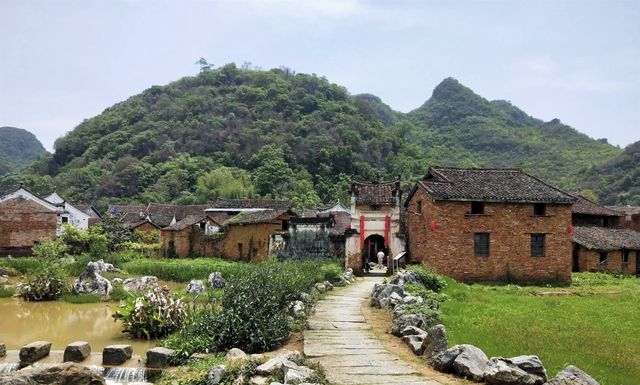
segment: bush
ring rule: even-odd
[[[145,338],[149,339],[163,337],[182,327],[184,321],[187,315],[187,306],[168,289],[157,287],[147,292],[143,297],[129,297],[121,303],[113,316],[115,319],[123,322],[125,332],[136,338]]]
[[[21,297],[28,301],[43,301],[54,300],[60,297],[66,289],[64,276],[59,268],[51,267],[45,267],[36,275],[24,284],[19,284],[19,289]]]
[[[343,271],[342,270],[338,265],[332,263],[328,263],[323,265],[322,265],[320,269],[323,273],[324,275],[324,279],[329,281],[332,282],[337,281],[341,279],[343,275]]]
[[[30,257],[22,257],[20,258],[14,258],[10,259],[6,258],[0,260],[0,264],[6,268],[16,271],[21,274],[32,274],[36,272],[40,266],[40,262],[36,258]]]
[[[425,318],[428,326],[434,325],[440,322],[440,312],[437,308],[433,308],[425,304],[407,304],[405,305],[401,305],[396,307],[394,311],[394,315],[397,316],[401,314],[416,314],[423,315]]]
[[[216,258],[199,258],[197,259],[190,259],[176,260],[162,259],[158,260],[152,259],[136,259],[123,264],[121,268],[131,274],[140,275],[150,275],[155,276],[162,280],[167,280],[179,282],[187,282],[193,279],[197,279],[206,280],[211,272],[220,271],[225,278],[231,277],[236,274],[239,266],[244,264]]]
[[[115,301],[123,301],[127,299],[128,298],[132,298],[135,296],[134,295],[128,292],[123,288],[122,284],[113,284],[112,289],[112,291],[110,295],[110,298]]]
[[[16,291],[12,288],[11,288],[4,286],[0,286],[0,298],[8,298],[13,296],[15,292]]]
[[[439,292],[446,287],[446,281],[441,276],[422,265],[411,265],[406,268],[416,273],[419,277],[422,283],[426,288],[435,292]]]
[[[408,293],[414,296],[418,296],[423,298],[425,305],[434,309],[438,309],[440,304],[441,303],[447,300],[448,296],[445,294],[437,293],[431,290],[430,290],[419,284],[406,284],[403,289]]]

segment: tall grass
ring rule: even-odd
[[[3,266],[11,268],[17,271],[22,274],[31,274],[35,272],[39,268],[41,263],[35,258],[31,257],[22,257],[20,258],[0,258],[0,266]]]
[[[131,274],[136,275],[150,275],[155,276],[162,280],[181,282],[187,282],[193,279],[207,279],[211,272],[221,272],[224,278],[234,276],[243,266],[248,264],[243,263],[214,258],[199,258],[197,259],[170,259],[165,260],[147,259],[134,260],[123,264],[122,269]]]
[[[637,323],[640,317],[640,280],[635,278],[617,279],[610,276],[581,273],[573,276],[577,285],[559,288],[547,287],[521,287],[513,285],[500,286],[476,284],[469,286],[448,279],[448,287],[443,291],[451,298],[441,305],[442,319],[447,329],[450,344],[468,343],[478,346],[490,356],[501,356],[506,357],[524,354],[534,354],[540,356],[551,377],[568,364],[576,365],[605,385],[640,384],[640,336]]]

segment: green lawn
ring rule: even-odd
[[[443,291],[451,298],[441,305],[443,322],[446,326],[450,345],[465,343],[476,345],[486,352],[488,356],[500,356],[507,357],[524,354],[534,354],[539,356],[545,365],[551,378],[567,364],[577,365],[604,385],[623,385],[640,384],[640,279],[633,278],[617,279],[604,274],[580,273],[574,275],[574,285],[567,287],[521,287],[513,285],[476,284],[469,286],[449,280],[449,286]]]

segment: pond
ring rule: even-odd
[[[68,343],[80,340],[89,342],[93,353],[101,353],[105,346],[115,344],[131,344],[135,355],[144,355],[147,349],[155,346],[155,341],[137,340],[128,339],[122,332],[122,326],[120,322],[115,322],[111,315],[118,304],[110,303],[75,304],[58,301],[40,302],[27,302],[14,298],[2,298],[0,302],[0,342],[5,343],[7,350],[17,350],[28,343],[40,340],[52,341],[52,350],[64,350]]]

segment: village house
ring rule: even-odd
[[[205,236],[215,236],[220,232],[221,225],[208,216],[205,212],[198,215],[190,215],[185,218],[166,227],[161,230],[162,251],[165,257],[169,257],[208,256],[213,256],[217,249],[213,247],[214,243],[206,242]],[[211,250],[206,249],[208,245],[211,245]]]
[[[620,226],[621,213],[590,201],[577,193],[571,193],[576,199],[572,209],[572,219],[574,227],[573,237],[572,268],[573,272],[614,270],[632,274],[640,274],[640,232]]]
[[[608,208],[617,212],[621,214],[620,223],[621,226],[629,228],[636,231],[640,231],[640,206],[605,206]]]
[[[87,230],[90,225],[95,223],[95,210],[91,208],[89,212],[82,209],[73,205],[61,197],[54,191],[53,193],[44,198],[46,201],[63,207],[63,212],[59,215],[60,223],[70,225],[80,230]],[[57,233],[59,234],[62,229]],[[94,212],[93,216],[91,212]]]
[[[506,169],[467,169],[432,167],[424,178],[416,183],[405,202],[407,210],[408,250],[411,261],[425,263],[440,273],[462,281],[571,282],[572,204],[576,199],[562,191],[518,170]]]
[[[367,261],[377,263],[376,255],[379,251],[383,251],[385,255],[385,266],[391,266],[392,257],[404,251],[404,238],[400,228],[401,198],[400,180],[381,182],[364,182],[354,181],[351,186],[351,205],[350,212],[351,220],[350,231],[346,232],[345,247],[346,260],[345,265],[361,273]]]

